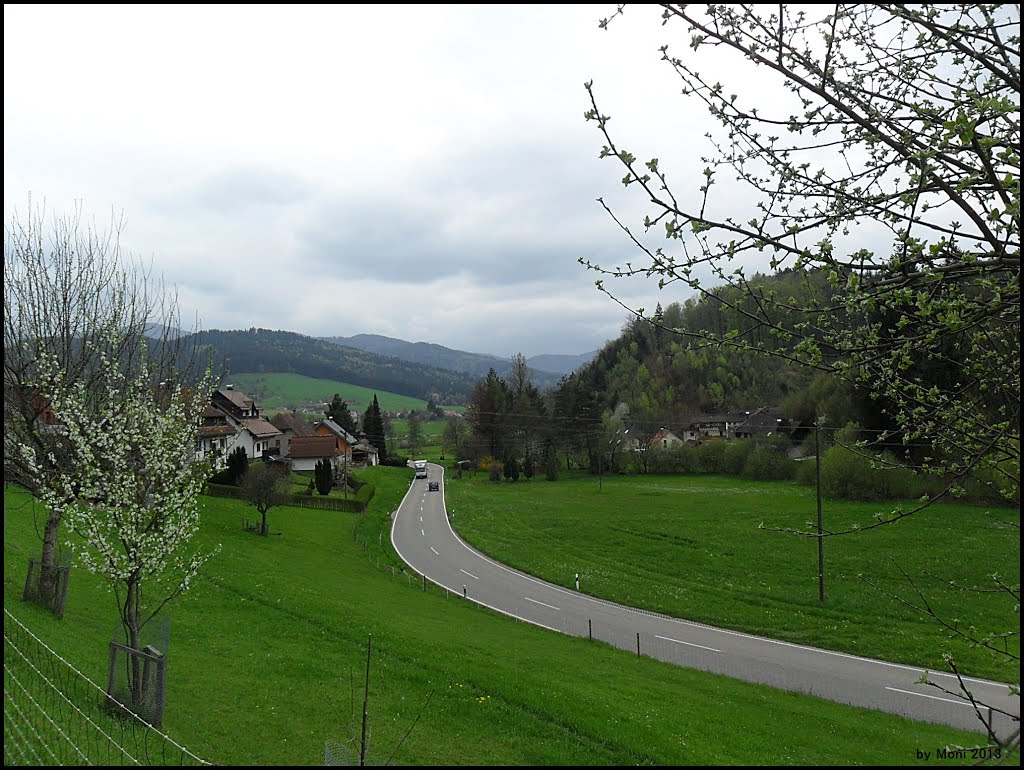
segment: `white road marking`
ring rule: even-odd
[[[557,611],[560,611],[560,608],[536,600],[529,597],[523,597],[528,601],[544,606]]]
[[[424,529],[421,528],[421,536],[425,537],[425,533]]]
[[[460,568],[460,572],[467,575],[472,578],[475,579],[479,580],[479,578],[471,573],[468,572]]]
[[[709,647],[672,638],[656,635],[656,638],[661,639],[675,643],[712,651],[720,654],[721,650]]]
[[[933,699],[957,705],[970,707],[972,704],[935,696],[917,692],[904,690],[887,686],[885,689],[910,695],[913,695],[926,698]]]
[[[573,594],[589,602],[630,612],[656,616],[671,623],[704,629],[708,631],[740,638],[745,638],[827,655],[919,673],[928,670],[924,667],[917,667],[872,659],[856,655],[821,649],[741,632],[737,632],[654,613],[642,611],[586,595]],[[551,590],[568,594],[572,592],[520,572],[487,557],[467,544],[452,528],[448,516],[452,513],[445,510],[444,498],[442,494],[442,512],[446,514],[444,520],[454,541],[475,556],[508,573]],[[564,629],[555,628],[471,597],[473,602],[499,613],[554,632],[565,633]],[[403,560],[409,563],[398,547],[396,540],[398,513],[414,489],[411,484],[395,515],[391,530],[392,545]],[[964,676],[964,681],[987,686],[1006,688],[1007,684]],[[891,688],[886,689],[939,700],[947,700],[924,694]],[[459,591],[427,576],[431,582],[454,593]],[[955,675],[929,670],[931,676],[955,678]],[[554,609],[559,609],[524,596],[529,601]],[[956,701],[948,701],[960,705],[970,705]],[[430,548],[436,555],[440,555],[435,548]]]
[[[436,549],[431,546],[430,549],[435,555],[439,555],[439,553]]]
[[[734,631],[672,617],[658,613],[647,612],[606,600],[581,594],[572,594],[586,601],[636,614],[652,615],[670,623],[705,629],[711,632],[759,641],[802,650],[813,653],[818,653],[913,672],[920,674],[927,670],[930,676],[957,678],[954,674],[929,670],[925,667],[918,667],[888,662],[856,655],[827,650],[746,633]],[[557,592],[569,594],[570,591],[513,569],[482,554],[467,543],[455,532],[446,515],[445,522],[454,540],[473,555],[510,574]],[[1005,689],[1008,684],[994,681],[963,676],[963,681],[975,684]]]

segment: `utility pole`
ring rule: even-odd
[[[351,451],[347,441],[346,442],[345,453],[343,457],[344,466],[343,477],[343,496],[346,501],[347,499],[347,477],[348,453]]]
[[[816,420],[815,429],[816,479],[817,528],[818,556],[818,573],[819,603],[823,604],[825,599],[824,588],[824,562],[823,539],[822,504],[821,487],[821,463],[820,440],[820,424],[824,418],[820,417]]]

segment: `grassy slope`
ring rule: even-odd
[[[817,604],[817,540],[757,529],[759,524],[804,529],[815,516],[814,489],[788,483],[761,483],[738,478],[665,476],[605,477],[602,492],[595,476],[514,484],[490,484],[482,473],[454,482],[449,472],[446,496],[460,535],[493,557],[568,588],[579,571],[583,590],[594,595],[680,617],[832,649],[945,670],[940,654],[948,647],[968,674],[1019,682],[1019,663],[953,642],[933,621],[883,595],[857,576],[874,577],[885,589],[916,599],[895,563],[900,564],[925,590],[943,616],[975,624],[982,633],[1016,628],[1019,620],[1005,600],[991,595],[950,590],[924,573],[946,577],[966,586],[991,586],[990,575],[997,570],[1011,584],[1019,584],[1019,530],[995,522],[983,508],[942,504],[890,527],[825,541],[826,605]],[[871,521],[876,505],[827,500],[823,511],[826,529]],[[1019,521],[1019,514],[1000,509],[998,517]],[[1019,637],[1011,646],[1019,653]]]
[[[427,401],[389,392],[331,380],[314,378],[292,373],[232,373],[229,378],[236,389],[249,394],[265,394],[256,398],[260,407],[268,409],[288,409],[311,403],[317,404],[329,401],[335,393],[340,393],[352,409],[362,413],[372,401],[373,395],[377,394],[379,406],[385,411],[403,411],[412,409],[425,410]]]
[[[359,694],[368,633],[373,635],[370,713],[372,763],[384,763],[430,697],[422,718],[393,761],[398,764],[756,764],[913,763],[918,749],[976,741],[976,736],[683,669],[515,622],[461,602],[417,590],[372,565],[378,535],[404,492],[410,471],[378,467],[367,474],[379,485],[372,511],[358,523],[371,547],[370,559],[352,537],[354,515],[283,507],[270,510],[271,537],[261,538],[241,531],[240,518],[252,512],[238,501],[206,497],[204,522],[198,541],[205,548],[223,544],[189,594],[172,603],[167,732],[197,754],[219,764],[319,764],[326,739],[343,741],[358,733]],[[27,558],[39,549],[25,493],[5,488],[5,607],[96,681],[106,681],[106,643],[117,621],[113,598],[90,574],[74,569],[63,622],[20,600]]]

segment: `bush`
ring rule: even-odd
[[[208,483],[220,485],[234,485],[234,474],[230,469],[224,468],[214,473],[209,479]]]
[[[489,480],[493,482],[498,482],[502,479],[503,468],[502,464],[494,461],[492,461],[487,468]]]
[[[557,481],[559,477],[559,468],[557,455],[553,450],[549,450],[547,454],[545,473],[545,477],[547,481]]]
[[[332,510],[346,512],[362,512],[374,494],[375,488],[370,484],[365,484],[355,499],[341,499],[329,497],[318,497],[313,495],[313,490],[307,489],[299,494],[282,494],[277,501],[277,505],[290,505],[321,510]],[[238,487],[211,484],[207,484],[203,494],[218,497],[224,497],[245,500],[244,492]]]
[[[648,473],[695,473],[703,470],[698,457],[698,451],[693,447],[683,444],[676,444],[666,448],[657,448],[650,450],[648,458]]]
[[[228,456],[226,462],[226,469],[229,473],[230,483],[239,487],[242,478],[248,470],[248,457],[244,448],[240,446],[234,449]]]
[[[744,468],[743,475],[749,478],[762,481],[785,480],[793,479],[796,474],[796,463],[784,454],[767,447],[760,447],[751,452]]]
[[[742,475],[746,467],[749,458],[756,448],[753,441],[746,439],[738,439],[726,442],[722,463],[722,472],[731,475]]]
[[[834,446],[822,455],[821,481],[823,494],[837,498],[865,501],[873,501],[912,496],[913,492],[911,487],[912,476],[901,475],[900,471],[874,468],[869,457],[841,446]]]
[[[356,492],[354,499],[359,506],[360,511],[364,510],[375,495],[375,485],[368,483],[362,483]]]
[[[696,452],[698,468],[700,472],[717,474],[718,473],[726,473],[725,460],[726,445],[724,441],[711,441],[698,445]]]
[[[810,457],[795,463],[797,467],[795,477],[798,483],[810,486],[815,486],[817,482],[816,468],[817,464],[816,458],[813,455]]]
[[[316,489],[321,496],[328,496],[332,490],[333,484],[333,469],[329,460],[323,459],[318,461],[315,468],[314,483]]]

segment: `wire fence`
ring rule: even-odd
[[[108,696],[105,690],[93,682],[41,640],[5,608],[4,619],[4,765],[110,765],[188,766],[209,764]]]

